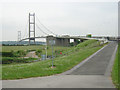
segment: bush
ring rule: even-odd
[[[21,56],[27,55],[25,54],[27,53],[23,50],[18,50],[17,53]]]
[[[13,62],[14,58],[12,57],[2,57],[2,64],[9,64]]]
[[[40,49],[36,51],[36,54],[42,53],[42,50]]]
[[[13,53],[9,52],[2,52],[2,56],[5,57],[13,57],[14,56]]]
[[[27,52],[36,51],[35,49],[29,49],[31,50],[27,50]]]
[[[38,54],[38,57],[41,57],[42,50],[40,49],[35,52],[37,56]]]
[[[74,43],[72,42],[71,41],[70,46],[74,46]]]
[[[2,56],[5,57],[22,57],[26,55],[27,53],[27,51],[21,50],[19,50],[16,52],[12,50],[10,51],[12,52],[2,52]]]
[[[88,34],[85,36],[91,38],[93,36],[90,34]]]
[[[36,58],[17,58],[17,57],[2,57],[2,64],[11,64],[11,63],[27,63],[31,61],[33,61],[36,60]],[[1,61],[0,61],[1,62]],[[0,64],[1,64],[1,63]]]
[[[27,53],[28,52],[23,50],[19,50],[16,52],[10,52],[13,53],[13,57],[22,57],[26,55]]]

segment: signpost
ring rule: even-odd
[[[52,49],[52,69],[54,67],[53,60],[53,45],[55,45],[55,40],[50,40],[49,43],[51,45]]]
[[[42,60],[45,60],[46,59],[46,55],[41,55]]]

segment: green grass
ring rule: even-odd
[[[0,81],[2,78],[2,64],[0,64]],[[1,56],[0,59],[1,61]]]
[[[119,42],[118,49],[116,55],[116,56],[113,67],[112,72],[112,78],[113,82],[117,88],[119,87],[120,89],[120,84],[119,80],[120,74],[119,75],[120,70],[119,72],[120,66],[120,64],[118,60],[119,60],[120,52],[120,44]]]
[[[113,67],[112,74],[112,78],[113,82],[117,88],[118,86],[118,51],[116,55],[116,56]]]
[[[41,61],[39,62],[21,64],[17,64],[3,65],[2,68],[2,79],[19,79],[32,77],[47,76],[55,74],[59,74],[66,71],[70,69],[82,61],[89,56],[94,53],[102,47],[104,47],[99,45],[99,42],[98,42],[94,40],[88,40],[84,42],[75,47],[70,48],[72,49],[72,53],[69,54],[64,56],[55,58],[54,61],[54,66],[55,64],[56,68],[51,68],[52,60]]]

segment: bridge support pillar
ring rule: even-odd
[[[66,38],[56,38],[56,45],[59,46],[67,46],[65,47],[69,46],[70,42],[70,39]]]
[[[56,43],[56,46],[64,46],[68,47],[70,43],[70,39],[68,38],[57,38],[55,39]]]
[[[60,38],[51,36],[47,36],[46,39],[47,45],[50,45],[49,41],[51,40],[55,40],[55,46],[67,46],[65,47],[69,46],[70,42],[70,39],[68,38]]]
[[[74,45],[77,45],[79,43],[78,40],[79,39],[74,39]]]

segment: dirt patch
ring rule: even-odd
[[[26,57],[37,58],[38,58],[38,57],[35,52],[36,51],[33,51],[29,52],[26,56]]]

